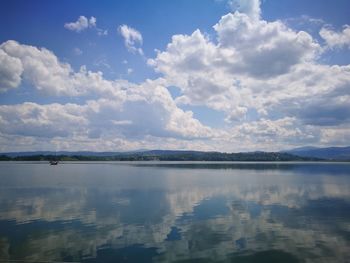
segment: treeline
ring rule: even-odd
[[[63,155],[43,155],[21,156],[11,157],[4,155],[0,155],[0,161],[48,161],[52,160],[65,161],[158,161],[230,161],[318,161],[323,160],[318,158],[302,157],[287,153],[275,152],[261,152],[239,153],[202,152],[178,152],[170,153],[139,152],[139,153],[120,154],[111,156],[101,156]]]

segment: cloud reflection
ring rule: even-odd
[[[29,260],[64,260],[108,262],[104,253],[127,255],[131,251],[140,251],[156,261],[171,261],[206,258],[215,261],[225,261],[237,256],[249,255],[253,252],[277,250],[311,262],[333,261],[345,262],[349,255],[349,227],[350,211],[350,183],[346,175],[319,174],[315,175],[288,170],[269,169],[261,170],[221,169],[178,169],[155,167],[130,167],[129,177],[123,184],[112,184],[125,180],[126,175],[118,173],[126,167],[115,165],[113,176],[106,174],[100,175],[100,183],[93,187],[91,183],[96,181],[93,175],[87,174],[83,181],[78,180],[70,187],[66,186],[61,178],[63,185],[56,186],[58,178],[47,178],[36,187],[34,181],[25,188],[20,181],[2,187],[0,194],[0,258],[19,258]],[[142,184],[152,178],[153,184]]]

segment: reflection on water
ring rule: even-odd
[[[178,163],[66,163],[51,167],[45,163],[12,163],[2,162],[0,168],[0,260],[55,261],[80,262],[350,262],[350,164],[286,164]]]

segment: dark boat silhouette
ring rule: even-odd
[[[58,163],[58,161],[56,160],[50,160],[49,164],[50,162],[50,165],[57,165]]]

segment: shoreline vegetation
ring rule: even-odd
[[[305,157],[283,152],[249,152],[231,153],[211,152],[189,151],[167,151],[158,150],[154,151],[133,152],[123,153],[110,153],[86,152],[57,154],[57,155],[48,153],[48,154],[32,152],[24,153],[16,155],[13,152],[12,156],[8,153],[0,154],[0,161],[48,161],[52,160],[63,161],[265,161],[269,162],[274,161],[335,161],[350,161],[350,160],[344,160],[328,159],[312,157]]]

